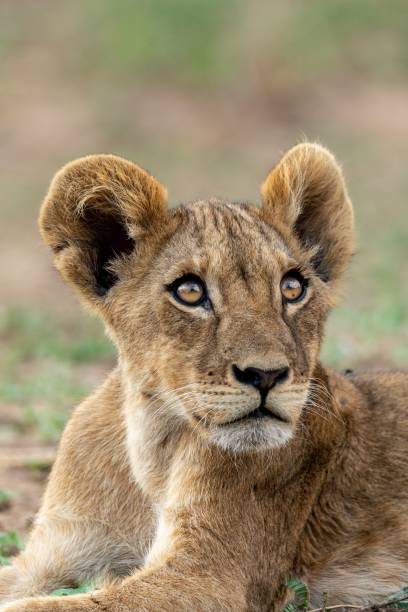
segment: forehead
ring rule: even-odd
[[[207,272],[237,273],[244,274],[258,273],[283,267],[294,260],[289,248],[277,230],[263,222],[259,217],[255,207],[247,204],[223,202],[218,200],[210,200],[186,205],[181,208],[182,220],[172,242],[173,252],[177,261],[189,260],[197,270],[205,268]]]

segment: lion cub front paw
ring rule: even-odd
[[[84,595],[78,595],[63,597],[39,597],[22,599],[6,605],[0,608],[0,612],[94,612],[104,610],[108,610],[108,608],[101,608],[96,600],[93,600],[89,594]]]

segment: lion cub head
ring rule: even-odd
[[[45,241],[53,248],[57,268],[88,303],[101,314],[118,347],[122,368],[137,384],[138,392],[144,396],[144,407],[157,417],[184,423],[211,442],[231,450],[268,449],[285,443],[293,434],[310,391],[325,320],[352,249],[352,210],[340,169],[331,153],[316,144],[302,144],[290,150],[270,173],[262,187],[262,207],[209,199],[167,209],[165,188],[150,175],[132,162],[110,155],[89,156],[66,165],[54,178],[40,214],[40,228]]]

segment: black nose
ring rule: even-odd
[[[284,381],[288,376],[289,372],[289,368],[285,366],[277,369],[269,370],[265,370],[254,367],[249,367],[243,370],[234,364],[232,368],[235,378],[241,383],[251,385],[259,390],[261,394],[265,394],[277,384]]]

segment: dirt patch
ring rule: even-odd
[[[2,448],[0,454],[0,477],[1,489],[11,493],[8,503],[0,508],[0,531],[6,531],[17,530],[23,538],[31,526],[34,517],[40,505],[43,492],[50,468],[55,456],[55,447],[38,447],[30,446],[28,439],[26,445],[8,446]]]

